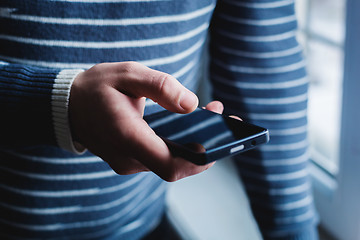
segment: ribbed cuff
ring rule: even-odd
[[[54,128],[56,140],[59,147],[76,154],[82,154],[86,149],[80,144],[73,141],[70,128],[69,122],[68,111],[68,107],[71,87],[74,80],[79,73],[83,71],[78,69],[67,69],[59,72],[55,80],[52,91],[52,112]]]

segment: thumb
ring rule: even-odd
[[[122,81],[121,86],[122,90],[135,97],[146,97],[151,99],[170,111],[182,113],[188,113],[193,111],[198,105],[198,98],[194,93],[187,89],[172,76],[166,73],[154,70],[138,63],[131,63],[137,66],[132,67],[134,74],[130,78],[126,78]]]

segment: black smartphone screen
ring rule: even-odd
[[[193,112],[188,114],[180,114],[164,111],[143,117],[157,135],[163,138],[173,152],[186,158],[191,158],[189,160],[198,164],[203,164],[240,152],[247,150],[256,146],[267,142],[269,137],[267,129],[236,119],[199,108]]]

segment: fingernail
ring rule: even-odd
[[[180,105],[183,109],[187,111],[191,111],[195,109],[196,108],[198,104],[198,100],[197,96],[193,93],[189,91],[186,91],[181,97],[180,101]]]

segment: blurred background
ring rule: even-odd
[[[298,39],[303,47],[308,64],[308,71],[310,80],[309,99],[309,134],[311,161],[309,168],[313,182],[314,197],[320,220],[320,226],[321,240],[355,240],[360,239],[360,128],[360,78],[360,26],[360,0],[296,0],[299,23]],[[247,200],[241,185],[237,180],[235,171],[230,161],[219,161],[213,168],[203,174],[172,184],[168,197],[168,215],[175,226],[181,239],[244,239],[255,240],[261,238],[250,211]]]
[[[303,46],[308,63],[308,71],[310,79],[309,100],[309,134],[311,157],[312,162],[310,169],[313,179],[314,197],[319,214],[321,230],[326,233],[326,239],[353,240],[360,239],[360,214],[358,204],[360,200],[360,189],[358,185],[360,181],[360,146],[358,126],[360,122],[359,112],[360,96],[359,98],[360,83],[358,78],[360,71],[360,50],[359,43],[360,39],[359,18],[360,4],[358,0],[296,0],[299,23],[299,40]]]

